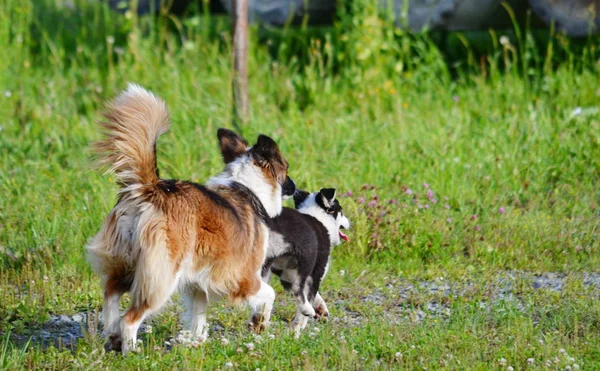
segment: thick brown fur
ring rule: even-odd
[[[115,347],[119,347],[123,336],[123,352],[135,348],[135,332],[145,317],[159,309],[169,298],[176,289],[181,288],[197,301],[190,308],[191,317],[196,313],[199,319],[191,326],[200,335],[204,319],[197,313],[211,297],[225,297],[234,302],[248,301],[253,309],[252,318],[266,317],[266,323],[253,323],[262,327],[268,324],[268,314],[258,312],[264,307],[270,313],[273,293],[270,287],[261,282],[259,274],[265,256],[268,232],[251,194],[242,192],[221,182],[207,187],[185,181],[159,179],[155,153],[156,139],[169,128],[168,113],[164,102],[138,86],[133,85],[112,103],[104,114],[105,120],[100,123],[105,135],[94,147],[102,154],[101,162],[109,166],[121,188],[118,201],[87,248],[88,258],[95,271],[102,276],[105,293],[104,319],[106,332]],[[261,153],[264,187],[273,190],[274,199],[281,187],[279,179],[287,177],[287,163],[275,145]],[[118,316],[119,296],[128,291],[132,298],[132,306],[120,322]],[[247,143],[237,143],[242,139],[234,134],[222,146],[246,147]],[[244,153],[240,152],[226,159],[230,162]]]

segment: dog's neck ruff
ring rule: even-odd
[[[251,156],[247,154],[240,157],[228,164],[223,172],[207,181],[207,186],[212,188],[220,186],[231,187],[236,183],[245,187],[259,200],[262,206],[270,218],[275,217],[281,213],[282,209],[282,193],[281,186],[277,184],[274,190],[271,183],[266,180],[264,175],[260,168],[254,164]]]

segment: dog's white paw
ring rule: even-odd
[[[307,302],[306,302],[300,307],[300,311],[304,316],[311,317],[315,317],[316,313],[313,307]]]

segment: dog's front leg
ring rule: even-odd
[[[260,283],[260,288],[257,293],[249,298],[248,303],[251,308],[251,315],[249,323],[250,329],[257,333],[268,327],[275,297],[275,293],[272,287],[257,277]]]
[[[316,313],[316,317],[321,320],[327,321],[328,320],[329,312],[325,302],[321,296],[317,291],[317,293],[315,297],[312,302],[312,305]]]

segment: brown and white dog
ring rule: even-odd
[[[88,257],[93,269],[101,275],[104,288],[103,312],[105,331],[114,349],[122,348],[123,354],[136,348],[137,330],[144,319],[161,308],[176,290],[182,290],[186,309],[184,322],[193,335],[202,340],[206,337],[206,307],[209,300],[225,297],[234,303],[247,302],[251,308],[250,327],[258,332],[268,325],[275,295],[273,289],[261,279],[260,273],[265,257],[268,240],[268,229],[264,223],[281,212],[284,186],[292,195],[296,188],[287,174],[288,164],[271,138],[260,134],[255,145],[249,148],[243,139],[230,130],[219,129],[218,136],[226,166],[223,172],[209,181],[206,186],[187,181],[161,179],[158,173],[155,148],[158,137],[168,130],[170,124],[166,104],[151,93],[136,85],[130,86],[108,106],[101,124],[105,137],[94,145],[102,155],[101,161],[115,173],[120,189],[117,202],[98,233],[87,247]],[[126,292],[131,294],[131,306],[121,320],[119,313],[120,298]]]

